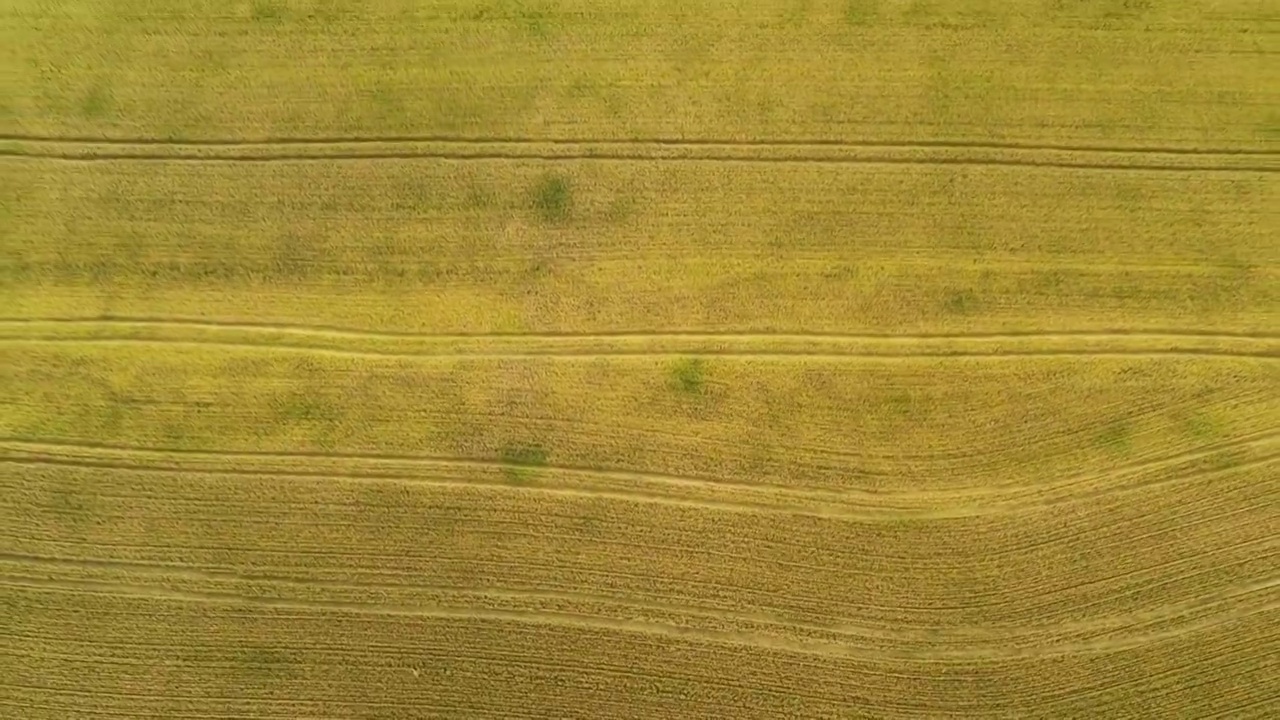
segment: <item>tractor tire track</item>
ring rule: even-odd
[[[185,142],[142,137],[138,143],[119,138],[100,143],[89,138],[63,138],[11,135],[1,138],[0,157],[79,162],[280,162],[410,160],[567,162],[572,161],[857,164],[868,165],[946,165],[1091,170],[1280,173],[1280,162],[1270,162],[1277,154],[1260,148],[1218,152],[1182,148],[1137,148],[932,141],[895,143],[727,141],[617,140],[542,141],[529,138],[498,139],[375,137]]]

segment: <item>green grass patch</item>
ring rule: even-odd
[[[913,0],[902,12],[903,18],[913,22],[919,22],[937,14],[938,9],[935,0]]]
[[[527,0],[497,0],[496,2],[480,3],[472,3],[472,8],[457,14],[454,18],[472,22],[486,24],[505,24],[513,29],[521,31],[533,37],[545,37],[553,29],[555,17],[552,13]]]
[[[670,373],[671,384],[679,392],[692,395],[702,393],[707,383],[707,369],[706,362],[700,358],[686,357],[678,360],[672,367]]]
[[[98,86],[89,90],[82,99],[80,103],[80,111],[82,116],[91,119],[100,119],[105,117],[109,114],[113,100],[111,93],[102,87]]]
[[[917,407],[918,403],[916,399],[910,392],[904,390],[900,390],[890,394],[886,401],[886,405],[894,415],[905,418],[913,416],[917,414]]]
[[[552,27],[552,16],[548,12],[540,10],[520,10],[513,14],[513,21],[528,34],[532,36],[542,38],[548,35]]]
[[[397,89],[388,84],[381,84],[374,88],[369,95],[377,121],[390,126],[395,126],[400,121],[409,116],[402,98]]]
[[[857,265],[850,263],[837,263],[830,265],[823,270],[821,275],[823,279],[838,282],[851,282],[857,279],[859,275],[859,269]]]
[[[1249,455],[1239,448],[1227,448],[1212,453],[1206,460],[1206,465],[1210,470],[1217,471],[1225,471],[1239,466],[1247,462]]]
[[[304,392],[296,392],[279,399],[276,404],[277,417],[284,422],[324,421],[334,421],[337,417],[337,413],[330,403]]]
[[[500,458],[503,463],[520,467],[544,467],[547,463],[549,455],[547,450],[539,445],[513,445],[503,448],[500,454]]]
[[[879,13],[879,0],[847,0],[844,13],[844,19],[847,24],[856,26],[867,25],[873,22]]]
[[[1117,420],[1106,425],[1095,435],[1095,444],[1110,453],[1117,455],[1127,455],[1132,449],[1132,438],[1133,432],[1130,423],[1126,420]]]
[[[28,589],[17,589],[3,586],[0,590],[0,632],[12,633],[29,624],[37,609],[32,604]]]
[[[1110,5],[1103,10],[1103,16],[1109,18],[1126,18],[1139,16],[1153,8],[1153,0],[1114,0]]]
[[[285,651],[276,648],[264,647],[248,647],[236,652],[234,663],[241,672],[252,677],[262,679],[278,679],[289,673],[293,666],[293,661]]]
[[[300,281],[319,275],[327,270],[334,262],[329,249],[313,237],[297,230],[290,229],[283,231],[274,244],[270,265],[268,269],[273,279]]]
[[[569,180],[561,174],[550,174],[540,179],[533,190],[532,205],[539,218],[548,223],[560,223],[568,219],[572,210],[572,190]]]
[[[951,293],[944,302],[944,308],[948,313],[961,315],[971,313],[977,309],[978,300],[975,294],[968,290],[964,290]]]
[[[319,449],[330,451],[334,450],[345,433],[342,422],[346,413],[345,406],[320,392],[318,383],[308,382],[296,389],[273,398],[274,422],[270,424],[274,432],[305,440]]]
[[[469,183],[462,199],[462,207],[474,210],[489,210],[498,206],[497,197],[489,186],[474,181]]]
[[[1198,413],[1185,420],[1183,424],[1186,434],[1191,437],[1203,441],[1212,440],[1222,437],[1223,429],[1220,423],[1205,413]]]
[[[626,195],[622,195],[613,199],[604,213],[605,217],[610,223],[619,224],[625,222],[634,217],[636,213],[636,204],[634,198]]]
[[[89,524],[97,514],[97,503],[91,489],[76,481],[65,478],[53,480],[48,491],[47,506],[57,517],[63,531],[71,531]]]
[[[549,452],[545,447],[535,444],[516,444],[504,447],[499,454],[500,462],[504,465],[503,470],[504,476],[514,484],[527,484],[535,478],[537,469],[544,467],[548,464]]]
[[[1273,112],[1268,115],[1259,126],[1259,133],[1264,139],[1280,141],[1280,112]]]
[[[285,10],[277,0],[254,0],[251,6],[250,15],[252,20],[256,22],[271,23],[281,22],[285,16]]]
[[[519,280],[524,284],[535,283],[545,279],[551,276],[554,270],[554,265],[551,259],[547,257],[536,257],[529,260],[524,266],[520,274]]]

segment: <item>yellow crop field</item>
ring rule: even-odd
[[[1152,718],[1258,720],[1280,717],[1280,69],[1280,13],[1266,0],[368,0],[0,0],[0,718],[339,720],[358,718],[561,719]]]

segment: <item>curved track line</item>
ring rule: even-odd
[[[776,626],[785,629],[827,633],[860,639],[903,640],[925,643],[939,639],[937,631],[952,631],[952,636],[970,644],[970,649],[1007,643],[1012,639],[1027,639],[1035,634],[1121,631],[1136,625],[1157,623],[1219,607],[1240,599],[1280,587],[1280,577],[1221,590],[1197,601],[1186,601],[1169,607],[1081,621],[1038,625],[945,627],[915,628],[913,633],[896,625],[884,626],[856,625],[845,619],[829,624],[798,622],[767,613],[741,613],[683,604],[658,602],[630,596],[602,595],[577,591],[519,590],[496,588],[421,585],[393,583],[347,583],[283,576],[264,576],[186,566],[130,561],[53,557],[0,552],[0,561],[19,566],[67,568],[73,570],[94,570],[140,572],[147,575],[211,582],[263,583],[292,587],[361,592],[384,590],[451,593],[463,598],[473,596],[515,600],[584,602],[672,613],[707,619]],[[1276,596],[1266,607],[1275,607],[1280,600],[1280,593],[1267,593],[1266,597]],[[1071,643],[1058,643],[1059,649]],[[1124,639],[1142,640],[1141,636]]]
[[[1051,499],[1050,491],[1070,491],[1073,487],[1109,477],[1126,477],[1210,458],[1224,451],[1271,445],[1280,437],[1280,432],[1259,432],[1248,436],[1174,455],[1126,464],[1105,473],[1090,473],[1069,477],[1030,489],[1020,486],[983,486],[943,491],[911,490],[904,491],[852,489],[828,490],[743,481],[710,476],[691,476],[622,468],[604,468],[587,465],[550,464],[520,468],[628,480],[647,480],[666,485],[715,490],[752,490],[775,493],[782,496],[837,502],[881,502],[891,499],[946,501],[973,500],[1010,495],[1019,496],[1028,495],[1037,500]],[[109,453],[116,456],[134,454],[196,458],[216,462],[236,459],[293,461],[313,461],[420,464],[431,466],[504,470],[517,467],[497,459],[367,453],[287,452],[267,450],[205,450],[49,440],[0,435],[0,441],[30,456],[0,457],[9,461],[29,460],[50,463],[86,461],[83,457],[59,455],[57,451],[78,451],[82,453]],[[1277,455],[1269,454],[1223,468],[1195,468],[1204,473],[1226,472],[1276,461]],[[144,463],[130,463],[123,457],[121,469],[153,469],[180,472],[192,469],[181,465],[149,466]],[[263,473],[291,471],[287,469],[257,469]],[[1128,489],[1144,489],[1150,483],[1143,483]],[[228,469],[228,472],[245,472],[245,469]],[[403,477],[403,473],[387,477]]]
[[[646,502],[695,509],[743,513],[768,513],[827,518],[842,518],[868,521],[877,519],[874,514],[843,511],[839,508],[825,509],[811,509],[804,506],[776,505],[680,498],[673,496],[605,490],[532,485],[516,486],[499,482],[466,481],[386,474],[245,470],[215,470],[152,466],[119,463],[26,458],[22,459],[0,457],[0,464],[28,465],[32,466],[45,465],[91,469],[117,470],[133,472],[172,473],[221,477],[234,476],[321,479],[364,482],[400,482],[445,488],[470,487],[507,492],[537,492],[570,497],[600,498],[636,502]]]
[[[570,532],[547,531],[543,528],[523,529],[517,520],[494,521],[481,515],[461,519],[471,521],[467,534],[478,538],[489,536],[505,542],[520,539],[534,544],[562,540],[592,548],[593,552],[606,554],[615,547],[629,555],[648,554],[686,557],[692,553],[718,565],[733,563],[775,568],[781,572],[799,573],[808,576],[841,575],[847,579],[875,577],[877,573],[869,567],[899,567],[903,575],[927,582],[939,573],[949,574],[955,571],[988,572],[1005,566],[1009,559],[1026,562],[1025,556],[1063,557],[1081,549],[1065,542],[1036,545],[1015,545],[998,553],[958,558],[943,555],[940,562],[931,562],[929,557],[904,558],[899,555],[862,551],[859,558],[871,562],[866,569],[784,559],[797,546],[779,542],[767,555],[756,556],[750,553],[702,548],[688,543],[645,543],[631,539],[593,538]],[[102,541],[70,542],[60,539],[57,533],[29,532],[17,535],[0,533],[0,538],[18,546],[57,547],[60,552],[77,552],[72,548],[83,547],[93,554],[107,550],[145,550],[160,547],[167,551],[179,549],[244,555],[255,551],[243,545],[193,546],[179,548],[172,545],[157,546],[131,543],[109,544]],[[290,532],[294,524],[309,528],[305,523],[277,523],[261,518],[240,521],[212,522],[208,515],[192,514],[205,529],[214,532],[230,531],[246,543],[264,527],[276,532]],[[317,557],[332,561],[336,558],[354,557],[379,562],[395,563],[397,555],[375,555],[333,551],[321,541],[278,550],[266,547],[266,554],[283,554],[303,558]],[[1085,527],[1074,534],[1086,540],[1085,550],[1097,554],[1119,546],[1118,560],[1132,561],[1124,552],[1134,553],[1134,543],[1119,533],[1089,545],[1090,529]],[[1199,535],[1212,538],[1215,530],[1231,526],[1224,523],[1245,511],[1238,508],[1206,518],[1190,513],[1184,515],[1195,518],[1187,528],[1212,523],[1216,526],[1197,531]],[[1168,539],[1151,540],[1159,535],[1172,535],[1176,541],[1185,541],[1189,532],[1183,527],[1145,533],[1140,539],[1145,544],[1139,549],[1148,553],[1168,545]],[[434,560],[485,565],[464,555],[438,555]],[[1234,546],[1213,549],[1212,553],[1237,552],[1242,548],[1253,547],[1254,541],[1241,540]],[[523,562],[520,567],[554,571],[562,566]],[[326,523],[327,529],[352,529],[359,523]],[[708,583],[719,590],[735,590],[735,586],[721,583]],[[970,606],[976,608],[1008,604],[1014,600]],[[1068,592],[1077,586],[1062,586],[1048,593]],[[624,577],[642,580],[648,576],[623,572]],[[1002,593],[979,593],[973,597],[1002,597]],[[364,568],[379,575],[387,575],[387,570]],[[1046,545],[1062,545],[1047,552],[1040,550]],[[502,568],[502,561],[492,561],[494,568]],[[1034,602],[1034,598],[1022,598],[1022,602]],[[926,605],[921,610],[937,609]],[[451,523],[459,520],[449,515]],[[831,613],[817,613],[827,618]],[[578,570],[593,566],[589,563]]]
[[[765,612],[747,613],[723,611],[712,608],[661,602],[629,596],[624,597],[589,593],[577,591],[527,590],[390,583],[340,583],[331,581],[282,576],[268,576],[146,562],[40,556],[18,553],[0,552],[0,561],[19,566],[68,568],[74,570],[93,570],[137,572],[148,575],[211,582],[263,583],[291,587],[354,592],[385,591],[418,591],[456,594],[461,599],[468,596],[497,598],[506,600],[555,601],[595,603],[678,614],[705,619],[771,625],[789,629],[832,633],[854,637],[891,639],[907,634],[890,632],[873,626],[858,626],[855,631],[848,622],[838,629],[814,623],[794,622]]]
[[[803,558],[810,556],[813,547],[784,540],[767,540],[752,536],[752,546],[767,555],[705,547],[687,536],[675,541],[661,540],[650,543],[636,540],[593,536],[556,526],[537,524],[548,519],[572,523],[582,518],[569,511],[526,512],[530,513],[528,524],[509,518],[495,520],[481,511],[466,513],[451,512],[445,516],[450,523],[466,523],[468,535],[508,539],[523,538],[534,542],[563,541],[600,548],[618,547],[626,552],[651,552],[684,556],[693,551],[717,563],[763,563],[791,572],[813,575],[838,571],[861,577],[874,576],[874,572],[841,564],[784,559],[790,554]],[[1121,532],[1099,537],[1086,526],[1061,535],[1056,542],[1026,543],[1014,539],[1009,548],[996,545],[992,552],[966,556],[946,552],[936,559],[931,555],[917,556],[860,551],[859,559],[900,567],[905,575],[927,578],[929,574],[967,568],[976,570],[1000,564],[1005,559],[1035,554],[1046,555],[1053,551],[1074,552],[1082,544],[1091,551],[1098,552],[1116,546],[1132,549]],[[161,513],[142,511],[139,516],[162,517],[166,515],[197,518],[202,526],[215,532],[229,531],[239,538],[267,528],[273,532],[291,532],[295,525],[302,529],[315,529],[316,523],[276,520],[263,516],[261,507],[230,514],[210,512],[209,507],[223,507],[212,502],[198,507],[167,505]],[[1194,508],[1181,516],[1193,519],[1184,528],[1166,527],[1141,535],[1149,550],[1164,546],[1166,536],[1184,537],[1188,528],[1213,523],[1219,526],[1248,510],[1239,507],[1207,517]],[[107,545],[64,542],[56,532],[28,530],[25,534],[0,533],[0,540],[66,547],[83,544],[100,553]],[[290,550],[300,556],[337,556],[343,553],[326,552],[322,543],[309,546],[300,544]],[[371,527],[355,519],[326,521],[318,526],[325,530]],[[114,548],[145,551],[147,544],[112,544]],[[630,529],[662,527],[664,523],[631,523]],[[121,516],[117,513],[99,517],[105,527]],[[128,503],[136,499],[126,494],[109,497]],[[157,505],[166,506],[162,496],[147,498]],[[212,550],[244,552],[233,545]],[[351,505],[338,505],[337,512],[352,512]],[[389,558],[356,554],[376,560]],[[398,528],[404,526],[387,519]]]
[[[0,688],[14,690],[94,699],[98,706],[102,697],[128,701],[136,707],[137,701],[163,701],[186,704],[228,703],[246,706],[282,707],[281,712],[297,713],[299,708],[308,708],[310,712],[336,707],[350,708],[365,708],[366,712],[353,714],[347,717],[385,717],[388,710],[398,711],[392,717],[423,717],[422,713],[429,711],[449,713],[443,717],[472,717],[476,710],[474,704],[454,705],[436,705],[421,699],[409,702],[347,700],[338,698],[313,699],[242,696],[223,696],[210,694],[188,695],[172,693],[149,693],[110,691],[53,686],[0,684]],[[231,714],[220,712],[216,714],[194,714],[170,710],[159,716],[150,711],[143,717],[136,711],[103,711],[100,707],[87,711],[83,707],[32,705],[37,709],[55,709],[67,713],[61,717],[74,718],[120,717],[137,720],[141,717],[160,718],[164,720],[274,720],[299,717],[295,715]],[[503,705],[502,720],[543,720],[543,716],[528,714],[521,710],[509,710],[510,705]],[[383,710],[383,714],[369,715],[368,710]],[[27,704],[11,703],[26,710]],[[317,716],[329,719],[332,715]]]
[[[438,592],[458,595],[460,600],[468,596],[512,600],[581,602],[672,613],[707,620],[776,626],[784,631],[803,631],[836,635],[857,639],[891,640],[910,636],[922,641],[926,636],[921,633],[892,632],[876,626],[855,625],[843,619],[837,624],[829,625],[789,620],[764,612],[747,613],[648,600],[642,598],[601,595],[576,591],[538,591],[452,586],[431,586],[379,583],[366,585],[294,578],[254,576],[188,567],[179,568],[142,562],[126,562],[43,557],[8,553],[0,554],[0,561],[20,565],[65,567],[73,569],[118,569],[155,575],[214,582],[272,583],[287,586],[361,592],[376,590]]]
[[[1147,471],[1158,470],[1213,457],[1225,450],[1271,445],[1280,433],[1259,433],[1254,436],[1118,468],[1110,473],[1093,473],[1066,478],[1030,489],[1020,486],[979,487],[944,491],[871,491],[854,489],[834,490],[783,486],[722,478],[679,475],[640,470],[614,469],[583,465],[550,464],[516,469],[568,474],[589,480],[596,478],[705,491],[710,493],[739,492],[755,494],[756,502],[732,499],[713,500],[586,486],[561,487],[532,483],[520,486],[499,482],[468,481],[365,468],[359,470],[275,468],[194,468],[179,461],[164,466],[129,460],[128,454],[193,458],[216,462],[240,459],[283,462],[314,461],[373,463],[401,463],[431,467],[505,471],[516,467],[500,460],[436,456],[260,451],[214,451],[50,441],[0,436],[0,442],[29,455],[0,456],[0,463],[95,468],[145,472],[176,472],[215,475],[243,475],[381,481],[419,482],[441,486],[477,486],[513,491],[537,491],[665,503],[706,509],[793,514],[862,520],[931,519],[975,517],[1042,509],[1071,503],[1080,498],[1071,489],[1109,477],[1128,478]],[[1280,458],[1274,452],[1221,468],[1191,468],[1191,473],[1158,480],[1157,484],[1264,466]],[[1086,501],[1152,486],[1151,481],[1099,489],[1083,497]],[[118,460],[58,455],[57,450],[113,454]],[[1010,495],[1014,500],[998,501]]]
[[[823,490],[814,488],[802,490],[785,486],[754,483],[718,478],[688,476],[638,470],[612,469],[580,465],[550,464],[524,466],[495,459],[431,456],[378,454],[350,454],[319,452],[288,452],[242,450],[214,451],[142,447],[106,444],[34,441],[15,437],[0,436],[0,442],[33,449],[41,462],[66,459],[40,457],[40,447],[112,452],[117,454],[140,453],[194,457],[213,460],[239,459],[278,460],[289,462],[296,460],[318,460],[372,462],[394,462],[492,470],[520,469],[535,472],[539,470],[584,475],[595,475],[620,479],[641,479],[674,486],[686,486],[705,489],[738,489],[761,490],[802,497],[832,500],[850,500],[858,494],[848,492]],[[859,493],[868,498],[876,498],[879,493]],[[14,460],[18,458],[0,456],[4,460]],[[187,468],[176,468],[180,473]]]
[[[483,651],[470,648],[418,644],[411,647],[423,649],[422,663],[430,663],[438,659],[450,661],[495,662],[529,670],[531,676],[545,676],[547,669],[612,678],[622,678],[647,682],[656,677],[686,681],[701,687],[716,687],[728,690],[737,695],[748,689],[751,693],[769,695],[791,702],[802,699],[830,704],[851,705],[848,698],[853,697],[854,680],[843,680],[849,687],[833,691],[834,678],[828,678],[823,687],[826,694],[817,694],[789,674],[773,684],[744,685],[731,674],[715,675],[705,668],[716,667],[715,663],[695,670],[685,666],[652,666],[637,668],[628,662],[597,662],[587,665],[562,656],[512,652],[492,644]],[[881,677],[890,674],[860,667],[852,670],[863,676]],[[127,693],[113,692],[109,695],[131,698],[144,697],[145,693]],[[861,705],[879,711],[877,717],[884,717],[883,710],[887,707],[865,702]],[[447,717],[470,718],[470,713],[457,712],[463,708],[448,708],[456,711]],[[813,667],[816,663],[799,661],[793,658],[790,664]],[[738,705],[739,716],[744,716],[750,709]],[[509,714],[504,703],[501,718],[507,720]],[[722,712],[725,708],[717,706],[716,711]],[[789,680],[792,684],[778,684]],[[255,716],[250,720],[263,720]]]
[[[682,582],[697,593],[709,591],[719,596],[730,595],[746,600],[761,610],[773,610],[780,614],[800,614],[839,622],[853,614],[863,616],[872,613],[890,614],[899,623],[903,613],[935,616],[964,611],[981,611],[988,614],[994,609],[1016,604],[1013,614],[1001,616],[999,627],[1024,624],[1026,615],[1041,619],[1063,613],[1077,614],[1083,609],[1105,604],[1140,593],[1150,596],[1153,590],[1180,583],[1195,583],[1205,576],[1224,569],[1233,570],[1262,564],[1270,572],[1266,556],[1261,561],[1256,557],[1207,568],[1193,569],[1180,575],[1144,577],[1135,585],[1127,580],[1138,574],[1148,575],[1169,568],[1189,564],[1187,559],[1168,561],[1157,566],[1141,568],[1108,578],[1058,587],[1036,596],[1002,599],[1006,593],[994,592],[982,594],[997,601],[960,604],[903,604],[885,605],[863,602],[842,601],[826,598],[815,604],[808,595],[756,590],[749,585],[729,584],[707,580],[687,579]],[[276,563],[283,557],[331,564],[329,568],[344,568],[355,562],[377,562],[377,569],[362,566],[363,570],[384,573],[387,565],[418,557],[394,554],[373,554],[327,549],[295,548],[283,549],[228,545],[153,545],[91,541],[40,540],[41,545],[56,546],[62,551],[77,547],[86,548],[88,552],[154,550],[158,548],[201,553],[233,554],[246,558],[272,558]],[[662,576],[651,573],[621,572],[590,564],[554,564],[523,560],[518,563],[481,559],[459,555],[436,558],[449,564],[484,569],[496,574],[506,573],[517,567],[523,570],[532,569],[552,576],[569,570],[585,582],[625,580],[629,587],[646,588]],[[1117,579],[1124,580],[1122,592],[1110,592],[1081,603],[1081,598],[1075,597],[1066,608],[1059,607],[1074,591]],[[1271,545],[1265,540],[1241,542],[1235,547],[1216,548],[1210,554],[1217,555]],[[659,596],[668,599],[680,596],[667,594]],[[22,540],[7,535],[7,540]]]
[[[1246,704],[1214,712],[1209,715],[1203,716],[1203,720],[1216,720],[1220,719],[1237,720],[1249,720],[1254,717],[1260,720],[1273,720],[1279,703],[1275,696],[1264,695]],[[1257,714],[1244,715],[1245,711]]]
[[[1137,685],[1145,686],[1125,694],[1136,696],[1148,695],[1151,683],[1160,677],[1181,676],[1174,686],[1181,690],[1186,688],[1187,679],[1204,674],[1204,659],[1192,657],[1190,661],[1179,663],[1154,674],[1144,671],[1136,676],[1120,680],[1108,679],[1094,686],[1083,689],[1076,687],[1067,688],[1054,693],[1060,697],[1070,696],[1075,699],[1101,696],[1115,692],[1119,689]],[[1218,653],[1218,657],[1230,655],[1239,658],[1224,664],[1215,670],[1228,670],[1249,663],[1256,664],[1256,660],[1239,651],[1253,649],[1256,636],[1243,643],[1234,643]],[[1267,653],[1267,647],[1262,647],[1260,652]]]
[[[1246,617],[1280,610],[1279,601],[1225,619],[1218,618],[1129,639],[1119,646],[1114,640],[1097,643],[1077,643],[1045,652],[1020,653],[1011,655],[980,650],[924,651],[918,653],[894,653],[881,648],[871,652],[842,642],[784,636],[761,632],[700,628],[650,621],[615,618],[563,611],[507,610],[488,608],[460,608],[405,605],[375,605],[345,601],[302,600],[245,595],[222,591],[173,590],[143,585],[85,580],[52,580],[40,578],[24,578],[22,583],[0,579],[0,586],[33,591],[143,598],[165,601],[258,606],[307,612],[431,618],[450,620],[476,620],[599,630],[624,633],[686,638],[709,644],[726,644],[830,657],[855,658],[865,661],[882,658],[889,662],[908,660],[958,660],[1051,657],[1125,651],[1211,629]]]
[[[30,590],[140,598],[168,601],[244,605],[310,612],[328,613],[332,612],[380,616],[420,617],[453,620],[476,620],[599,630],[670,637],[685,637],[707,643],[787,650],[797,653],[840,657],[858,657],[858,653],[846,645],[813,641],[802,642],[766,635],[688,628],[652,622],[603,618],[562,612],[535,612],[382,605],[377,606],[341,601],[305,601],[247,596],[229,592],[179,591],[126,584],[91,581],[56,581],[31,578],[23,582],[0,581],[0,587]]]

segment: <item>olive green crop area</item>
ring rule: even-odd
[[[419,2],[380,0],[357,4],[320,0],[113,0],[8,0],[0,10],[0,135],[234,139],[282,137],[419,136],[546,138],[906,141],[939,140],[1146,146],[1247,148],[1276,143],[1280,127],[1280,65],[1274,62],[1280,25],[1270,4],[1257,0],[1159,2],[1127,0],[994,2],[987,0],[691,0]]]
[[[0,318],[176,317],[221,322],[247,321],[417,333],[574,333],[649,332],[874,334],[1147,331],[1266,334],[1280,324],[1280,243],[1276,242],[1280,187],[1276,173],[1073,169],[1036,167],[648,160],[323,159],[254,162],[184,159],[94,162],[10,158],[0,182],[3,209]]]

